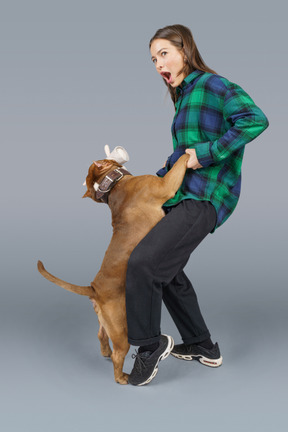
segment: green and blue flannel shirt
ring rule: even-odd
[[[171,129],[173,142],[174,152],[168,159],[165,166],[157,172],[158,176],[163,177],[187,148],[194,148],[199,162],[204,167],[196,170],[187,169],[183,182],[175,196],[164,204],[167,209],[185,199],[208,200],[214,205],[217,213],[217,222],[212,232],[227,220],[234,210],[239,199],[241,183],[241,168],[245,144],[253,140],[267,128],[269,124],[266,116],[255,104],[249,95],[238,85],[221,76],[199,70],[195,70],[182,81],[181,85],[176,88],[178,98],[175,106],[176,110]]]

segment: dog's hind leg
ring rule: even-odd
[[[113,345],[113,351],[111,355],[111,358],[113,362],[115,382],[122,384],[128,384],[128,374],[123,372],[123,367],[125,358],[129,350],[130,346],[128,342],[125,300],[119,297],[114,301],[102,306],[101,311],[101,321],[103,320],[105,326],[105,330]]]
[[[129,375],[123,372],[123,367],[125,358],[129,350],[130,345],[129,344],[127,340],[127,336],[126,334],[124,335],[117,335],[118,342],[113,341],[113,335],[112,337],[113,347],[113,351],[111,356],[112,362],[113,360],[115,382],[122,384],[128,384],[128,377]]]
[[[98,317],[99,325],[98,338],[100,342],[101,352],[101,354],[105,357],[111,357],[112,351],[109,344],[109,338],[104,327],[101,323]]]
[[[105,329],[105,328],[101,322],[99,316],[101,316],[101,312],[99,307],[95,299],[91,297],[89,297],[92,303],[94,310],[98,317],[99,327],[98,336],[99,342],[100,340],[101,354],[105,357],[111,357],[112,351],[109,344],[109,338]]]

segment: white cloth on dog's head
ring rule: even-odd
[[[127,152],[124,148],[120,146],[116,146],[111,153],[108,145],[105,145],[104,148],[107,158],[105,159],[114,160],[120,164],[124,164],[124,163],[129,161],[129,156]]]

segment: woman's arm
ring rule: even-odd
[[[232,153],[253,140],[265,130],[269,124],[268,119],[258,106],[257,107],[251,98],[241,87],[231,82],[225,94],[223,109],[223,119],[232,125],[223,136],[212,142],[197,143],[196,150],[196,155],[198,162],[202,167],[206,167],[212,164],[216,164],[229,157]]]

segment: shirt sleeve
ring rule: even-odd
[[[224,135],[212,142],[197,143],[195,147],[197,157],[200,164],[204,167],[214,164],[220,163],[224,159],[229,157],[232,153],[253,140],[265,130],[269,124],[268,119],[258,106],[257,107],[251,98],[241,87],[233,83],[229,83],[231,84],[225,93],[223,107],[223,120],[231,126]]]
[[[185,152],[186,147],[184,146],[180,146],[167,158],[166,162],[165,167],[163,167],[159,170],[156,173],[157,176],[162,177],[171,169],[174,164]]]

